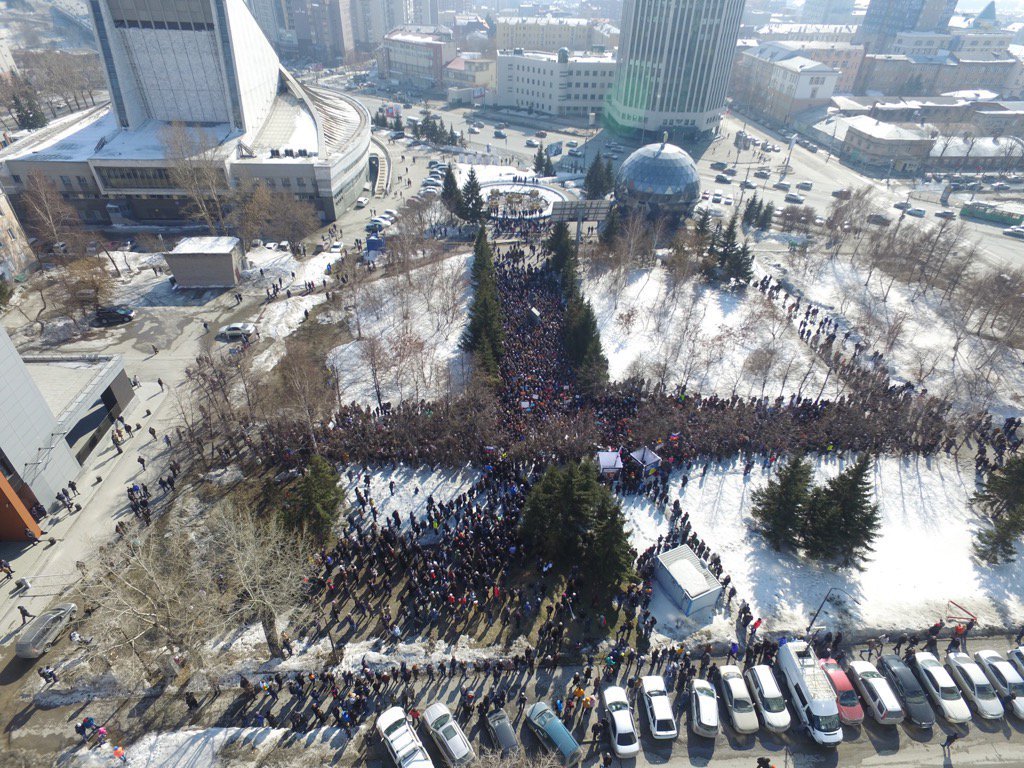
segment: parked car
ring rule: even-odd
[[[813,188],[813,182],[807,181],[801,181],[796,185],[798,190],[811,191]]]
[[[656,739],[675,739],[678,735],[678,730],[664,679],[660,676],[645,676],[640,678],[640,697],[652,737]]]
[[[941,663],[929,652],[919,651],[913,656],[912,664],[920,682],[939,712],[951,723],[961,723],[970,721],[971,717],[969,709],[955,683]]]
[[[729,165],[723,161],[715,161],[710,164],[710,168],[713,170],[717,170],[721,171],[726,169]]]
[[[640,747],[636,729],[625,690],[618,686],[608,686],[602,693],[602,699],[607,715],[607,720],[609,727],[609,737],[612,750],[619,759],[635,756],[639,751]]]
[[[1024,226],[1015,226],[1003,230],[1003,234],[1017,239],[1024,239]]]
[[[394,706],[381,713],[376,720],[376,729],[386,749],[397,768],[435,768],[422,743],[407,719],[405,711],[400,707]]]
[[[718,735],[719,727],[719,718],[718,703],[715,691],[711,684],[702,678],[694,677],[689,684],[689,708],[690,726],[695,734],[713,739]]]
[[[521,754],[521,746],[511,722],[506,712],[502,708],[488,714],[485,721],[485,728],[495,749],[500,751],[502,757],[507,757]]]
[[[907,718],[919,728],[931,729],[935,721],[934,712],[921,685],[911,669],[900,657],[890,653],[879,658],[877,666],[901,701]]]
[[[223,337],[228,340],[241,339],[246,339],[250,336],[256,333],[256,327],[253,323],[243,322],[223,326],[218,329],[217,335]]]
[[[355,208],[360,209],[364,207],[368,204],[369,200],[367,197],[358,197],[355,203]]]
[[[496,129],[493,133],[493,137],[497,139],[506,139],[507,135],[505,131],[501,129]]]
[[[451,768],[467,765],[475,760],[475,754],[464,732],[446,705],[441,702],[435,702],[426,708],[422,714],[422,722],[426,725],[428,732],[441,753],[444,760]]]
[[[120,306],[105,306],[97,308],[95,320],[96,324],[100,326],[109,326],[122,324],[130,322],[134,319],[135,311],[129,308]]]
[[[956,215],[954,211],[948,210],[939,210],[934,213],[934,216],[941,219],[955,219]]]
[[[974,657],[976,662],[1004,702],[1005,709],[1011,712],[1019,719],[1024,719],[1024,679],[1016,669],[995,651],[991,650],[983,650],[975,652]]]
[[[542,130],[538,130],[534,135],[539,138],[546,138],[548,134],[547,133],[546,131]]]
[[[468,133],[473,134],[479,134],[482,130],[474,125],[470,125],[467,130],[468,130]]]
[[[1007,650],[1007,660],[1016,670],[1024,678],[1024,646],[1018,646]]]
[[[738,172],[735,167],[728,167],[722,172],[728,176],[736,176]]]
[[[719,668],[718,683],[724,704],[734,730],[740,734],[752,734],[757,732],[759,728],[759,721],[748,690],[739,667],[735,665],[724,665]]]
[[[925,209],[920,208],[916,207],[906,209],[906,215],[918,218],[922,218],[925,217],[926,213]]]
[[[68,602],[56,605],[44,611],[31,620],[21,633],[16,642],[15,651],[16,656],[23,659],[35,659],[40,657],[48,651],[72,621],[77,613],[77,604]]]
[[[575,148],[579,146],[579,142],[576,140],[569,140],[565,142],[566,146],[570,148]]]
[[[893,208],[903,211],[905,211],[911,208],[911,204],[907,201],[899,201],[893,205]]]
[[[801,205],[805,202],[805,197],[797,193],[790,192],[785,195],[784,201],[787,203]]]
[[[836,660],[829,658],[820,659],[819,663],[829,680],[836,695],[840,722],[849,725],[860,725],[864,719],[864,712],[851,682]]]
[[[543,748],[557,753],[563,768],[577,765],[582,761],[583,751],[578,743],[562,722],[545,702],[538,702],[530,707],[526,713],[526,723],[539,740]]]
[[[879,213],[873,213],[867,215],[866,219],[867,223],[884,227],[890,225],[892,220],[889,217]]]
[[[756,665],[745,671],[745,679],[755,705],[767,730],[777,733],[787,732],[791,724],[791,718],[783,696],[773,673],[768,665]]]
[[[963,693],[964,697],[982,718],[991,720],[1003,718],[1004,710],[994,687],[981,668],[969,654],[960,651],[947,653],[946,662],[950,674]]]
[[[887,680],[870,662],[854,658],[846,664],[846,673],[853,685],[858,691],[873,719],[880,724],[897,724],[904,719],[905,714],[898,698]]]
[[[525,147],[535,148],[540,146],[539,142],[536,139],[530,138],[525,141]]]
[[[723,173],[716,174],[715,181],[718,183],[727,184],[731,184],[732,180],[731,178]]]
[[[848,200],[852,198],[852,191],[848,189],[842,188],[844,189],[837,189],[832,191],[831,195],[838,199],[844,200]]]

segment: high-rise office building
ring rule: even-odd
[[[724,108],[734,57],[744,0],[627,0],[624,4],[619,45],[619,62],[606,116],[613,127],[630,133],[652,131],[656,137],[666,130],[672,135],[685,136],[715,130]]]
[[[810,24],[842,24],[851,23],[854,9],[854,0],[805,0],[801,15],[801,21]]]
[[[856,41],[864,44],[868,53],[888,53],[898,34],[911,31],[929,32],[946,29],[956,8],[957,0],[871,0],[869,4]]]

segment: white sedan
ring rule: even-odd
[[[690,708],[690,726],[695,734],[713,739],[717,736],[719,729],[719,715],[717,698],[713,686],[703,678],[695,677],[689,682]]]
[[[787,731],[791,724],[791,718],[782,693],[770,667],[766,665],[756,665],[747,670],[745,674],[746,681],[756,706],[760,712],[764,725],[769,731],[780,733]]]
[[[613,752],[620,758],[635,756],[640,749],[636,728],[633,720],[625,690],[618,686],[610,686],[603,691],[602,696],[604,705],[608,715],[609,735]]]
[[[1024,719],[1024,678],[1012,665],[993,650],[982,650],[975,652],[974,657],[976,662],[1004,701],[1005,707],[1013,713],[1017,718]]]
[[[218,331],[218,335],[230,340],[239,339],[246,339],[250,336],[256,333],[256,326],[252,323],[245,322],[222,326]]]
[[[963,692],[966,699],[970,702],[981,717],[985,719],[998,719],[1003,717],[1004,710],[993,686],[977,663],[965,652],[949,652],[945,658],[951,675]]]
[[[475,759],[475,754],[465,734],[446,705],[440,702],[435,702],[426,708],[422,715],[422,719],[445,761],[452,768],[466,765]]]
[[[660,676],[645,676],[640,679],[641,698],[652,736],[656,739],[674,739],[679,735],[664,679]]]
[[[949,723],[962,723],[971,721],[970,711],[955,683],[941,663],[931,653],[920,651],[913,656],[913,666],[920,682],[938,710]]]
[[[741,672],[737,665],[723,665],[719,670],[719,684],[722,696],[734,730],[741,734],[752,734],[757,732],[759,728],[759,721]]]
[[[1007,660],[1024,679],[1024,646],[1019,646],[1014,648],[1009,649],[1007,653]]]
[[[402,707],[395,706],[386,710],[379,715],[376,722],[376,729],[397,768],[434,768],[433,764],[418,737],[408,721]]]
[[[334,253],[340,253],[343,247],[343,241],[334,241],[329,248],[329,252]]]

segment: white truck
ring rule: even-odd
[[[790,691],[792,704],[809,735],[816,743],[826,746],[836,746],[842,742],[843,736],[840,723],[836,695],[827,677],[820,667],[813,649],[804,641],[791,641],[779,648],[777,664]]]

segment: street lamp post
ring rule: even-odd
[[[811,618],[806,630],[806,634],[809,636],[812,628],[820,613],[828,599],[833,592],[841,592],[851,599],[856,605],[860,605],[858,600],[843,589],[836,587],[831,587],[826,593],[814,614]]]

